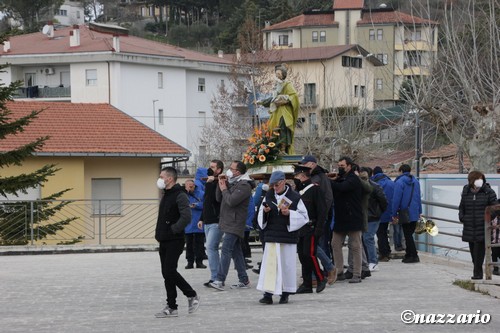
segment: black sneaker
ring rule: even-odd
[[[204,262],[200,262],[196,264],[196,268],[200,269],[204,269],[208,267],[202,263]]]
[[[349,271],[347,271],[344,273],[345,279],[352,279],[353,277],[353,273]]]
[[[342,281],[346,280],[345,274],[343,273],[341,273],[337,275],[337,277],[336,281]]]
[[[317,294],[318,293],[322,292],[325,288],[326,286],[327,280],[325,277],[322,281],[318,282],[316,289]]]
[[[296,294],[300,294],[311,293],[313,292],[312,288],[307,287],[303,285],[300,285],[296,291]]]
[[[212,281],[214,280],[210,280],[202,285],[206,286],[205,287],[211,288],[210,283],[214,282]]]
[[[273,300],[272,297],[266,296],[265,296],[259,300],[259,303],[264,304],[269,304],[267,305],[273,304]]]
[[[361,274],[361,279],[365,279],[367,277],[371,277],[371,272],[369,271],[362,271]]]
[[[192,263],[188,263],[185,267],[185,269],[193,269],[194,268],[194,264]]]
[[[285,295],[283,295],[280,297],[279,304],[286,304],[288,303],[288,299],[289,295],[287,294]]]

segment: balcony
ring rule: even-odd
[[[22,87],[18,89],[16,93],[12,96],[16,99],[17,98],[71,98],[71,87],[52,87],[44,86],[46,87],[33,86],[28,87]]]

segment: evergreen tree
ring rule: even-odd
[[[66,189],[33,203],[13,200],[3,202],[0,206],[0,245],[17,245],[29,243],[28,231],[33,227],[33,240],[39,240],[54,234],[75,219],[77,217],[71,217],[58,221],[50,221],[48,220],[70,202],[52,202],[70,189]],[[22,132],[26,127],[36,120],[38,116],[43,110],[33,111],[29,114],[18,119],[11,119],[11,113],[7,107],[7,102],[11,100],[14,93],[20,86],[20,82],[11,83],[8,87],[0,82],[0,141]],[[18,197],[20,193],[27,194],[30,189],[43,185],[49,177],[53,175],[59,170],[53,164],[44,166],[33,172],[14,176],[4,176],[0,174],[0,196]],[[13,166],[21,166],[23,161],[34,153],[42,148],[45,142],[50,137],[41,137],[33,141],[10,151],[0,151],[0,170]],[[30,226],[29,216],[34,216],[33,226]],[[79,241],[78,237],[67,243],[73,243]],[[6,67],[1,65],[0,71]]]

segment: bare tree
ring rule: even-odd
[[[437,125],[439,129],[445,133],[453,143],[462,148],[464,153],[470,158],[473,168],[489,173],[497,173],[497,164],[500,159],[500,132],[498,123],[500,119],[500,0],[466,0],[462,1],[447,1],[440,30],[441,34],[439,54],[432,67],[431,74],[426,78],[409,80],[410,90],[406,95],[407,102],[419,113]],[[430,15],[429,7],[414,8],[421,11],[426,9]]]

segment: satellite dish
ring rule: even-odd
[[[46,35],[48,35],[50,31],[50,27],[49,25],[45,25],[42,29],[42,33]]]

